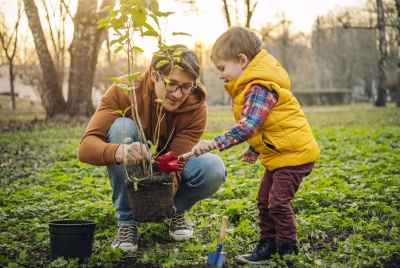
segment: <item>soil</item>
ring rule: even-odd
[[[172,185],[173,179],[172,175],[165,173],[156,173],[151,177],[143,177],[138,183],[136,191],[133,182],[128,179],[126,185],[130,202],[130,203],[135,220],[143,223],[146,222],[162,222],[164,219],[172,217],[175,211],[173,204],[173,194]],[[140,174],[136,174],[136,177],[141,178]]]
[[[113,262],[113,268],[159,268],[159,266],[140,264],[136,262],[136,258],[134,257],[126,257],[121,259],[121,260],[117,262]],[[225,257],[224,266],[222,267],[227,268],[241,268],[244,266],[238,263],[234,262],[233,263],[234,258],[235,257],[231,254],[227,254]],[[183,265],[173,266],[173,268],[209,268],[213,266],[206,264],[208,263],[203,263],[205,264],[197,264]]]
[[[400,253],[397,253],[393,254],[390,260],[386,263],[384,265],[385,268],[400,268]]]

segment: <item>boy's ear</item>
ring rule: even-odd
[[[248,59],[246,55],[241,53],[240,55],[239,53],[239,63],[244,70],[245,66],[246,68],[249,62],[248,61]]]

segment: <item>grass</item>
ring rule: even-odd
[[[11,267],[75,267],[77,262],[59,259],[50,264],[48,221],[58,219],[91,219],[97,221],[92,257],[85,263],[84,267],[205,267],[207,253],[215,250],[222,215],[230,216],[224,246],[226,256],[225,267],[239,267],[233,257],[249,249],[244,246],[257,238],[258,230],[257,221],[256,196],[263,169],[259,164],[253,165],[237,162],[237,156],[246,148],[244,144],[219,153],[226,165],[229,173],[225,184],[213,197],[197,203],[188,215],[195,228],[195,236],[189,241],[178,243],[169,240],[167,224],[142,224],[140,228],[139,252],[132,254],[123,254],[118,250],[111,250],[109,245],[116,232],[116,222],[111,201],[111,191],[105,168],[87,165],[76,160],[77,148],[85,126],[62,123],[27,131],[0,132],[1,145],[0,196],[0,266]],[[397,267],[400,259],[400,180],[400,110],[392,105],[380,109],[369,104],[327,107],[304,107],[305,111],[322,151],[312,174],[305,179],[292,203],[297,219],[300,254],[289,259],[295,267]],[[234,120],[228,107],[211,107],[205,138],[211,138],[229,128]],[[26,116],[13,113],[14,118],[23,120]]]
[[[34,102],[33,105],[26,99],[16,98],[16,106],[17,110],[10,110],[10,96],[0,96],[0,123],[3,122],[12,120],[23,121],[31,121],[35,119],[45,119],[45,113],[44,109],[38,102]]]

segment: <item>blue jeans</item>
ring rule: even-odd
[[[220,187],[225,180],[227,172],[223,163],[220,157],[214,154],[207,153],[197,157],[193,156],[188,159],[183,169],[182,173],[183,177],[178,190],[174,198],[174,205],[178,212],[183,212],[188,210],[197,202],[213,195]],[[139,222],[134,220],[130,206],[127,192],[125,186],[126,173],[123,164],[106,166],[112,189],[112,201],[116,211],[115,215],[118,221],[119,225],[139,225]],[[132,143],[138,141],[136,126],[131,119],[120,117],[115,120],[111,126],[107,136],[107,143],[111,143],[122,144],[124,139],[130,138]]]

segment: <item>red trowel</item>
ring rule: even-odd
[[[161,172],[170,173],[179,170],[178,162],[184,160],[185,160],[191,156],[191,152],[186,153],[178,156],[177,158],[172,150],[169,152],[156,158],[156,162],[158,165],[158,170]]]
[[[208,255],[207,264],[213,266],[222,267],[225,257],[225,256],[221,254],[225,232],[228,220],[228,218],[227,216],[223,216],[222,221],[220,232],[220,235],[217,244],[216,252],[210,252]]]

